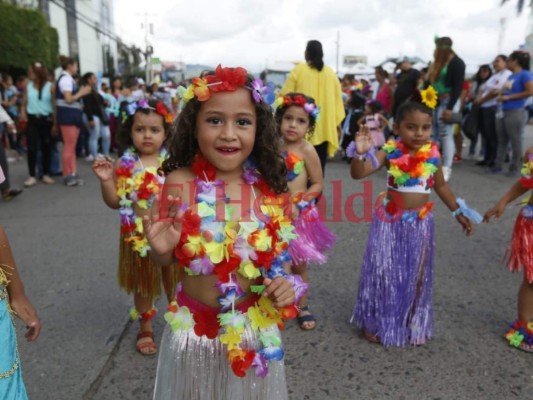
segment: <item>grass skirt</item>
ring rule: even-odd
[[[288,398],[283,360],[270,362],[268,375],[264,378],[256,377],[254,371],[250,369],[243,379],[235,376],[228,362],[226,346],[220,343],[219,338],[209,339],[205,336],[198,337],[193,329],[172,331],[168,323],[165,328],[161,342],[153,400],[284,400]],[[193,312],[213,309],[194,300],[182,293],[178,297],[178,304],[187,307]],[[242,336],[244,347],[260,348],[259,339],[248,323]],[[188,297],[186,304],[181,300]]]
[[[506,263],[512,272],[521,271],[524,267],[526,279],[529,283],[533,283],[533,205],[527,205],[522,208],[516,220],[513,233],[512,239],[506,254]]]
[[[170,283],[164,286],[168,288],[167,298],[173,298],[176,286],[179,279],[179,270],[176,264],[167,267],[168,273],[164,277],[163,268],[152,261],[150,253],[145,257],[141,257],[138,252],[134,251],[131,243],[125,241],[125,235],[121,234],[120,240],[119,255],[118,282],[120,287],[125,290],[128,294],[139,294],[144,297],[149,297],[155,300],[159,298],[161,294],[161,283],[164,278]]]
[[[391,219],[383,205],[376,209],[371,226],[360,276],[357,298],[350,322],[353,322],[373,335],[377,335],[384,346],[403,346],[408,344],[417,345],[424,344],[432,335],[433,324],[432,297],[432,283],[434,263],[434,226],[433,215],[430,211],[424,219],[417,217],[417,210],[405,210]]]
[[[17,346],[15,328],[11,313],[8,308],[8,299],[6,286],[0,282],[0,399],[19,400],[26,400],[28,399],[25,387],[23,382],[18,351]],[[1,280],[2,269],[0,266],[0,278]]]

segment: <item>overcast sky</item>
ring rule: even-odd
[[[156,56],[165,61],[182,61],[189,64],[198,63],[213,66],[219,63],[229,66],[242,66],[253,71],[285,65],[292,61],[302,61],[306,42],[311,39],[321,40],[324,48],[326,64],[335,69],[337,31],[340,35],[339,66],[344,55],[366,55],[370,66],[378,64],[386,58],[405,55],[416,56],[428,61],[432,58],[434,35],[449,36],[454,40],[454,49],[466,62],[470,70],[490,61],[500,52],[508,54],[524,42],[529,28],[529,7],[517,18],[514,0],[504,7],[499,7],[502,0],[241,0],[114,0],[116,32],[126,43],[144,47],[145,33],[141,26],[144,21],[144,12],[148,12],[148,21],[154,25],[154,35],[148,35]],[[499,42],[502,20],[504,18],[503,41]]]

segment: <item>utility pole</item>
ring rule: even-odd
[[[337,31],[336,49],[336,74],[340,73],[339,72],[339,56],[340,38],[340,33],[341,32]]]
[[[500,20],[499,34],[498,37],[498,53],[501,54],[502,52],[503,45],[503,41],[505,33],[506,18],[504,17],[503,16]]]
[[[145,82],[147,86],[148,86],[152,79],[152,66],[151,64],[152,60],[153,48],[149,42],[149,33],[153,35],[152,27],[153,25],[148,23],[148,17],[156,16],[156,14],[149,14],[147,10],[145,10],[144,14],[144,23],[143,27],[145,32],[145,60],[146,64],[145,69]]]

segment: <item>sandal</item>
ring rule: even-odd
[[[148,356],[153,355],[157,353],[157,345],[154,340],[153,330],[146,330],[138,332],[136,339],[136,346],[137,350],[140,354]],[[134,307],[130,311],[130,315],[133,320],[138,320],[142,323],[143,322],[147,322],[153,319],[157,311],[155,307],[152,308],[143,313],[139,313]]]
[[[308,305],[299,308],[299,312],[297,318],[297,322],[301,330],[311,330],[315,329],[316,325],[316,318],[310,313]],[[307,327],[303,324],[307,322],[314,322],[314,323],[311,327]],[[308,314],[300,316],[301,312],[307,312]]]
[[[517,319],[511,326],[511,329],[503,336],[508,340],[510,345],[515,347],[520,350],[526,352],[533,353],[533,322],[522,321]]]
[[[154,340],[154,336],[152,331],[142,331],[137,334],[136,345],[137,350],[140,354],[148,356],[153,355],[157,353],[157,345]],[[151,340],[144,340],[149,339]]]
[[[371,334],[367,329],[363,329],[362,333],[365,340],[366,340],[371,343],[380,343],[380,339],[378,335],[376,334]]]

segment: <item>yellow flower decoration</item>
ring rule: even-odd
[[[257,306],[249,308],[247,312],[248,317],[253,330],[262,329],[266,329],[273,325],[272,320],[265,316]]]
[[[438,95],[435,89],[430,85],[424,90],[420,91],[421,99],[423,104],[425,104],[428,108],[433,109],[437,106]]]
[[[249,279],[253,279],[258,278],[261,274],[259,269],[255,267],[255,266],[252,261],[248,260],[240,264],[239,270],[238,270],[240,274]]]
[[[220,342],[228,347],[228,350],[236,349],[242,341],[242,339],[240,335],[243,330],[242,328],[235,328],[229,325],[226,329],[226,333],[220,335]]]

